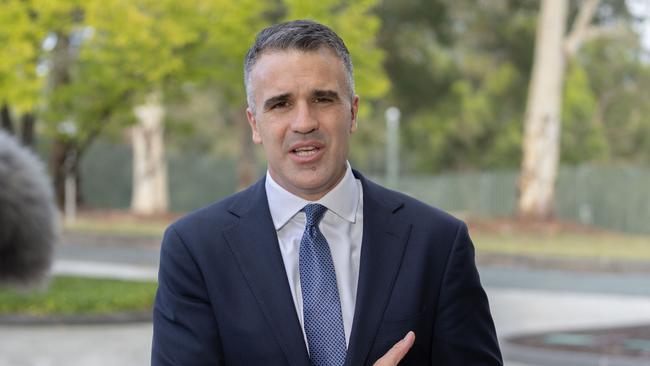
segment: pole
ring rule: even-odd
[[[64,188],[65,186],[64,205],[64,219],[67,224],[73,224],[76,220],[76,197],[77,193],[75,169],[76,163],[76,151],[71,150],[66,157],[64,164],[65,175]]]
[[[399,135],[400,113],[399,109],[395,107],[390,107],[386,110],[385,114],[387,126],[386,127],[386,143],[387,141],[386,150],[386,185],[393,189],[397,188],[399,171]]]

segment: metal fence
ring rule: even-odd
[[[186,151],[182,152],[174,151],[168,151],[167,157],[168,165],[168,179],[170,195],[170,209],[175,212],[190,211],[222,198],[234,192],[236,188],[235,162],[228,160],[220,160],[210,155]],[[99,141],[92,146],[82,161],[82,181],[85,204],[93,208],[115,208],[122,209],[129,208],[130,204],[132,177],[132,154],[129,146]]]
[[[650,233],[650,167],[632,166],[607,166],[583,165],[575,167],[562,167],[559,173],[556,195],[556,213],[559,218],[631,233]],[[509,216],[515,214],[517,171],[502,170],[485,172],[459,172],[428,176],[400,176],[397,189],[447,211],[482,217]],[[176,211],[186,211],[194,209],[234,192],[236,185],[235,162],[197,153],[171,151],[168,158],[171,210]],[[83,186],[87,204],[92,207],[103,208],[129,208],[131,185],[131,156],[128,146],[107,144],[101,142],[94,145],[83,162]]]
[[[556,214],[558,218],[630,233],[650,233],[650,168],[635,166],[608,166],[582,165],[574,167],[562,167],[559,172],[556,190]],[[516,209],[517,183],[517,171],[492,171],[490,172],[451,173],[434,176],[402,177],[398,185],[398,189],[433,205],[449,211],[483,217],[506,216],[514,215]]]
[[[630,166],[596,166],[585,165],[576,167],[566,167],[561,169],[558,181],[556,203],[558,217],[566,219],[572,219],[580,222],[631,233],[650,233],[650,167]]]

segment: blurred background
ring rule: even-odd
[[[265,26],[288,19],[310,18],[331,26],[347,43],[354,64],[357,93],[361,97],[359,127],[351,142],[351,165],[376,180],[455,214],[468,222],[508,365],[650,365],[650,151],[650,2],[646,0],[272,0],[83,0],[0,0],[0,126],[45,161],[62,217],[63,232],[56,247],[51,282],[38,290],[0,290],[0,365],[147,365],[151,332],[150,315],[160,239],[165,226],[184,213],[220,199],[256,181],[266,169],[262,151],[253,145],[244,111],[243,58],[256,33]]]

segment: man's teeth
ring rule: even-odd
[[[308,147],[304,147],[298,148],[293,150],[295,154],[296,154],[299,156],[307,156],[312,155],[316,153],[318,149],[316,147],[310,146]]]

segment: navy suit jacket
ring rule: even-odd
[[[162,243],[158,290],[155,302],[152,366],[275,365],[310,366],[308,352],[291,294],[268,204],[263,179],[245,190],[182,218],[167,229]],[[402,194],[380,187],[354,172],[362,182],[364,206],[363,236],[356,305],[345,366],[371,365],[411,329],[416,333],[416,342],[400,365],[501,365],[502,361],[486,295],[480,283],[474,260],[474,249],[464,223],[443,212]]]

